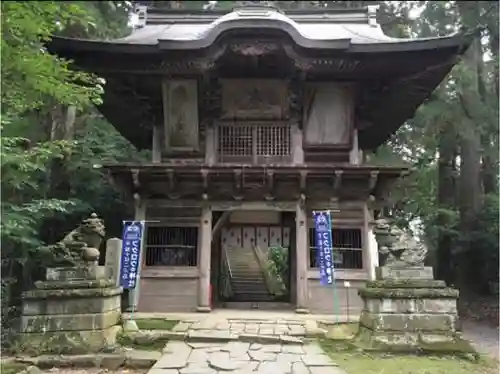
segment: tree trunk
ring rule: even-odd
[[[481,133],[482,117],[480,113],[482,102],[481,97],[482,83],[480,74],[483,68],[481,37],[478,33],[463,59],[466,70],[460,77],[458,94],[462,105],[464,114],[459,133],[461,154],[459,203],[460,215],[461,247],[463,255],[460,260],[460,267],[459,282],[464,285],[475,286],[467,274],[470,261],[469,257],[473,252],[472,244],[469,234],[474,230],[477,219],[477,215],[481,207]],[[477,27],[479,19],[479,4],[475,2],[468,2],[460,1],[457,2],[463,26],[469,30],[473,30]]]
[[[74,140],[75,131],[76,107],[72,106],[67,107],[57,104],[51,109],[51,122],[50,141],[70,141]],[[49,175],[49,188],[48,197],[67,200],[71,197],[71,188],[70,177],[67,168],[71,154],[66,154],[63,158],[53,160],[51,164]],[[54,243],[61,239],[62,232],[65,231],[65,224],[56,218],[47,220],[44,224],[43,239],[49,243]]]
[[[454,160],[456,149],[456,143],[455,130],[450,122],[441,124],[439,136],[438,187],[438,215],[437,219],[438,235],[438,240],[436,262],[436,272],[437,278],[443,280],[449,285],[454,282],[454,271],[452,249],[453,239],[450,233],[453,223],[450,219],[450,215],[453,209],[455,202]]]

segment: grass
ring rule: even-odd
[[[349,342],[349,336],[354,332],[352,324],[344,324],[344,326],[340,325],[335,327],[335,333],[336,337],[329,339],[324,339],[320,341],[322,347],[340,367],[350,374],[498,374],[498,362],[487,358],[482,358],[477,361],[451,356],[407,355],[399,354],[377,353],[372,352],[368,353],[358,350],[353,349]],[[340,337],[343,333],[347,338],[343,339]]]
[[[161,319],[137,319],[139,320],[135,320],[135,321],[137,325],[140,330],[170,330],[177,325],[179,321],[175,320]]]
[[[5,374],[16,374],[21,371],[27,367],[27,365],[18,363],[4,362],[3,361],[0,365],[0,373]]]
[[[159,339],[152,341],[139,344],[135,342],[129,337],[125,335],[121,335],[117,337],[117,342],[120,346],[132,348],[136,350],[149,351],[161,351],[165,346],[168,340],[164,339]]]

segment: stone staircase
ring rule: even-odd
[[[232,300],[240,302],[264,302],[273,301],[273,296],[269,293],[264,276],[258,262],[252,249],[248,248],[230,247],[227,251],[228,260],[232,275],[231,282],[233,293]]]

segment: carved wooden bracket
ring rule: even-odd
[[[209,171],[205,169],[202,169],[201,171],[202,183],[202,191],[203,189],[202,195],[202,199],[204,200],[208,200],[208,177]]]
[[[334,197],[338,197],[338,196],[340,193],[340,191],[342,183],[342,179],[343,171],[341,170],[336,170],[334,171],[333,182],[333,193]]]
[[[274,192],[274,171],[270,170],[266,170],[266,193],[265,198],[268,202],[275,199]]]
[[[179,194],[175,192],[176,187],[177,183],[175,176],[175,173],[173,169],[168,169],[166,170],[168,182],[167,184],[168,186],[168,196],[169,198],[174,200],[179,198]]]
[[[132,180],[133,186],[134,191],[138,191],[141,189],[140,178],[139,180],[140,171],[137,169],[132,169],[131,172],[132,176]]]
[[[369,191],[371,192],[375,187],[377,183],[378,179],[379,171],[372,171],[370,172],[369,185]]]
[[[299,190],[301,194],[305,194],[306,193],[307,183],[307,177],[308,173],[306,170],[302,170],[301,172],[300,170],[300,175]]]
[[[234,170],[234,180],[235,192],[233,196],[234,200],[242,200],[243,198],[243,185],[242,180],[243,174],[242,170]]]

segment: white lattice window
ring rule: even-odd
[[[217,149],[219,162],[242,163],[250,163],[259,164],[289,162],[291,155],[291,133],[289,124],[277,122],[246,122],[242,123],[222,123],[218,125],[217,132]]]

